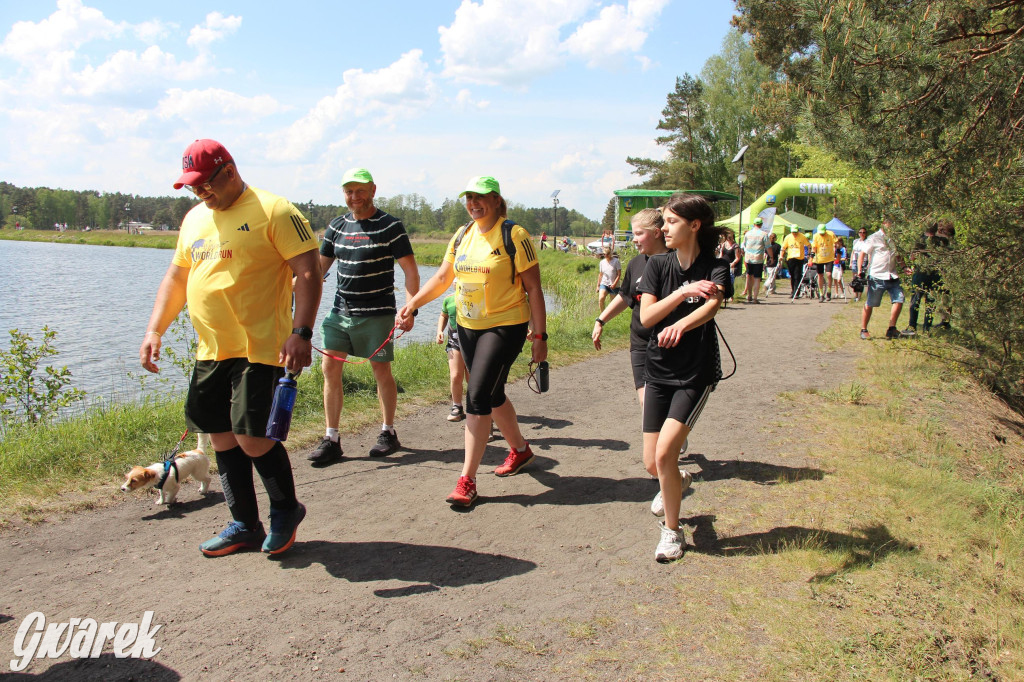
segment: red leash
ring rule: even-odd
[[[399,338],[405,333],[403,329],[396,337],[395,333],[398,328],[396,324],[390,332],[382,344],[368,357],[359,361],[352,361],[342,357],[334,355],[312,345],[312,349],[334,360],[351,364],[362,364],[367,362],[376,355],[391,341]]]

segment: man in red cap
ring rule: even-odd
[[[161,283],[140,350],[142,367],[156,373],[162,335],[186,304],[198,338],[197,358],[184,410],[188,429],[211,435],[225,498],[234,519],[221,534],[199,545],[205,556],[221,556],[245,549],[258,549],[276,555],[290,548],[306,509],[296,498],[290,460],[283,444],[265,437],[275,386],[286,370],[294,374],[311,363],[311,337],[322,288],[317,251],[317,241],[305,217],[287,200],[244,183],[230,153],[216,141],[206,139],[194,141],[183,153],[181,175],[173,187],[187,186],[201,201],[184,218],[172,262]],[[266,533],[260,519],[252,471],[255,466],[270,497],[270,534]],[[295,306],[292,314],[293,274]]]

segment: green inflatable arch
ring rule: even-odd
[[[843,184],[843,179],[809,178],[782,178],[750,205],[742,211],[742,220],[740,214],[718,221],[717,225],[724,225],[737,228],[741,223],[744,228],[750,225],[752,217],[756,217],[767,208],[772,208],[782,205],[785,200],[791,197],[823,196],[828,197],[835,196],[834,192]]]

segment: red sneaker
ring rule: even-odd
[[[517,473],[534,459],[534,454],[527,443],[525,450],[521,452],[511,449],[505,461],[494,470],[494,474],[500,477],[510,476]]]
[[[475,482],[467,476],[460,476],[454,490],[447,498],[446,502],[453,505],[467,507],[471,506],[476,500],[478,496]]]

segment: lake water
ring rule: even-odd
[[[10,349],[8,330],[17,328],[40,343],[43,325],[58,332],[53,346],[60,352],[40,365],[68,366],[72,373],[72,386],[86,391],[90,400],[120,401],[136,399],[148,391],[166,392],[168,388],[147,379],[145,387],[130,374],[152,376],[139,365],[138,351],[160,282],[171,260],[172,250],[10,241],[0,241],[0,319],[0,348]],[[422,307],[414,329],[398,340],[398,347],[411,342],[432,342],[443,296]],[[333,267],[324,288],[313,344],[323,348],[318,326],[333,304],[335,275]],[[159,367],[174,389],[184,388],[187,380],[164,356]],[[396,284],[399,302],[404,301],[404,272],[396,266]],[[421,283],[434,274],[437,268],[420,266]],[[167,334],[165,344],[172,341]]]

